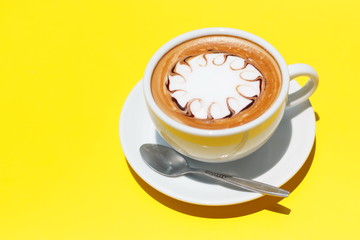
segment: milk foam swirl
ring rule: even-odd
[[[252,106],[257,100],[262,92],[263,78],[262,74],[251,64],[252,59],[244,59],[240,57],[226,53],[209,53],[189,57],[177,62],[168,75],[166,86],[173,100],[185,115],[200,119],[218,119],[231,117],[239,113]]]

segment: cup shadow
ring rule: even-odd
[[[281,214],[289,215],[292,210],[278,203],[284,198],[269,196],[263,196],[254,200],[242,203],[232,205],[220,206],[212,206],[198,205],[181,201],[168,196],[156,190],[139,177],[129,164],[127,165],[134,178],[144,191],[145,191],[153,198],[165,206],[179,212],[193,216],[207,218],[231,218],[244,216],[264,210],[275,212]],[[300,169],[291,179],[282,186],[283,189],[293,192],[306,176],[312,164],[316,148],[316,140],[315,142],[309,156],[302,167]]]
[[[248,179],[254,179],[269,171],[272,168],[280,161],[288,149],[292,135],[292,122],[290,120],[310,106],[307,102],[287,110],[277,129],[270,139],[260,148],[253,153],[239,160],[222,163],[207,163],[192,159],[184,156],[191,167],[211,170],[217,172]],[[213,179],[204,177],[199,175],[192,175],[190,174],[185,176],[195,181],[212,184],[220,184],[232,189],[240,189],[243,191],[247,191],[247,190],[228,184],[219,182]],[[155,129],[154,131],[156,143],[166,146],[171,147],[160,135]]]
[[[253,179],[267,172],[279,162],[288,149],[292,135],[292,126],[291,119],[295,117],[303,111],[311,106],[307,102],[287,110],[274,135],[270,138],[266,144],[256,151],[248,156],[240,160],[224,163],[207,163],[188,158],[187,159],[189,166],[207,169],[232,175],[244,178]],[[139,185],[151,196],[156,200],[166,206],[172,209],[189,215],[207,218],[229,218],[243,216],[263,210],[267,210],[283,214],[290,214],[291,210],[277,203],[282,200],[282,198],[270,196],[263,196],[251,201],[232,205],[220,206],[212,206],[198,205],[181,201],[170,197],[156,190],[139,177],[129,164],[127,165],[131,173]],[[316,138],[312,149],[306,161],[297,173],[287,182],[281,187],[291,192],[299,185],[306,175],[312,164],[316,148]],[[228,188],[237,189],[243,191],[247,190],[216,181],[212,179],[194,175],[188,175],[192,180],[202,182],[208,184],[221,184]],[[158,144],[169,146],[161,136],[154,130],[156,142]],[[316,120],[319,120],[318,114],[316,112]]]

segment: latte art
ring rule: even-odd
[[[177,62],[168,75],[168,79],[166,86],[173,100],[185,115],[199,119],[219,119],[231,117],[252,106],[260,96],[263,82],[263,76],[251,63],[251,59],[244,59],[240,57],[226,53],[210,53],[187,57],[181,61]]]
[[[158,62],[153,71],[151,79],[151,90],[153,98],[160,109],[168,116],[178,122],[192,127],[206,129],[222,129],[236,127],[250,122],[262,115],[272,104],[277,97],[281,87],[281,75],[279,67],[273,57],[262,47],[246,39],[223,35],[211,35],[188,40],[174,47],[164,54]]]

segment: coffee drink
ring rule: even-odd
[[[156,103],[165,114],[177,121],[192,127],[204,129],[224,129],[239,126],[252,121],[262,115],[272,104],[276,99],[281,88],[281,74],[279,66],[273,57],[262,47],[248,40],[238,37],[223,35],[210,35],[189,40],[174,47],[163,56],[157,64],[153,72],[151,80],[151,92]]]

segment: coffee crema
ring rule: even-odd
[[[160,59],[153,72],[151,82],[151,89],[154,100],[163,112],[175,120],[188,126],[205,129],[222,129],[234,127],[247,123],[259,117],[269,108],[278,96],[281,86],[281,74],[280,69],[274,58],[264,49],[251,41],[236,37],[223,35],[212,35],[208,36],[192,39],[178,45],[170,50]]]

